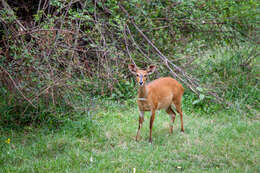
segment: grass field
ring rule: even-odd
[[[176,117],[173,134],[169,135],[169,127],[170,119],[164,111],[159,111],[156,115],[153,130],[153,144],[148,143],[149,128],[149,113],[146,113],[144,125],[141,131],[142,139],[138,142],[134,141],[138,124],[138,111],[135,104],[126,105],[117,103],[110,103],[110,105],[95,112],[90,116],[86,114],[81,115],[77,120],[67,120],[61,128],[56,129],[48,128],[44,126],[37,128],[28,126],[21,130],[7,130],[1,127],[0,147],[1,151],[0,158],[0,172],[85,172],[194,172],[260,172],[260,119],[259,115],[248,116],[236,113],[236,111],[226,110],[210,114],[188,111],[183,105],[184,111],[184,123],[185,133],[180,133],[180,123],[179,116]]]

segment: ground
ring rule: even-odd
[[[136,105],[123,105],[118,103],[114,103],[104,109],[95,111],[92,115],[84,114],[76,120],[69,120],[61,127],[57,129],[52,129],[44,127],[35,128],[29,126],[20,131],[1,128],[0,149],[2,150],[0,156],[0,172],[115,172],[207,172],[260,172],[260,120],[259,115],[249,116],[237,115],[235,112],[226,110],[210,114],[195,112],[184,109],[184,123],[185,133],[180,133],[180,120],[178,114],[175,121],[173,134],[169,135],[169,127],[170,119],[164,111],[158,111],[155,118],[153,130],[153,144],[148,143],[149,129],[149,113],[145,113],[145,121],[141,133],[141,139],[137,143],[135,139],[138,123],[138,111]]]

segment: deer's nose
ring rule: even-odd
[[[139,83],[142,87],[143,83],[143,75],[141,73]]]

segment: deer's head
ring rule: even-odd
[[[142,86],[146,83],[147,77],[147,76],[151,74],[155,71],[156,67],[155,65],[151,65],[145,70],[140,70],[137,66],[133,64],[129,64],[128,67],[131,73],[133,73],[136,77],[136,79],[140,86]]]

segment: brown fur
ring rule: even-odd
[[[183,86],[174,79],[170,77],[163,77],[155,80],[147,84],[146,83],[147,75],[153,73],[155,69],[155,66],[151,66],[146,70],[139,70],[136,66],[131,64],[128,69],[137,76],[137,83],[143,82],[143,84],[139,86],[138,95],[138,107],[141,113],[145,111],[151,111],[150,126],[150,134],[149,141],[152,142],[152,131],[153,123],[155,116],[155,111],[161,109],[165,109],[168,114],[170,115],[172,123],[174,123],[176,113],[172,110],[171,105],[174,104],[177,111],[180,115],[181,121],[181,131],[184,132],[183,121],[183,116],[181,106],[181,101],[184,90]],[[143,116],[139,116],[139,125],[137,133],[136,140],[138,140],[143,121]],[[170,133],[172,133],[173,126],[171,124],[170,129]],[[139,76],[143,76],[142,80]]]

